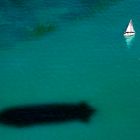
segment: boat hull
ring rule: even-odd
[[[134,36],[135,34],[135,32],[130,33],[126,32],[124,34],[125,37]]]

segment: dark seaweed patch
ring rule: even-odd
[[[29,36],[35,38],[35,37],[39,38],[37,37],[42,37],[50,33],[55,31],[56,30],[56,26],[53,24],[45,24],[47,25],[41,24],[37,24],[32,30],[28,31],[29,35]]]

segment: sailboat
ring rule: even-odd
[[[133,25],[132,19],[131,19],[125,32],[124,33],[125,38],[126,37],[133,36],[135,35],[135,31]]]

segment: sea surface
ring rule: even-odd
[[[16,128],[4,125],[0,125],[0,139],[3,140],[140,140],[140,9],[140,0],[27,0],[1,0],[0,3],[0,110],[13,106],[46,103],[77,103],[84,101],[97,109],[96,115],[91,118],[90,122],[86,123],[75,122],[53,125],[40,125],[24,128]],[[132,18],[136,32],[135,38],[124,38],[123,33],[127,26],[130,19]]]

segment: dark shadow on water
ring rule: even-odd
[[[0,117],[0,123],[3,124],[10,126],[19,127],[24,127],[31,126],[39,124],[58,124],[68,122],[76,121],[85,122],[89,122],[91,117],[91,115],[95,114],[96,110],[83,101],[82,103],[72,104],[74,103],[60,104],[49,104],[24,106],[9,108],[2,111],[1,110]]]

